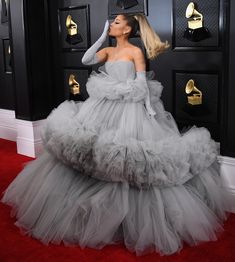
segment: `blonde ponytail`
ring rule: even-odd
[[[152,59],[156,58],[159,54],[165,51],[170,46],[166,40],[166,42],[162,42],[160,38],[152,28],[149,23],[145,16],[141,14],[138,14],[134,15],[134,17],[138,22],[139,23],[140,35],[142,41],[146,49],[147,55],[148,58],[152,60]]]

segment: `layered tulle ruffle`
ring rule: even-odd
[[[93,126],[86,126],[86,120],[80,120],[76,103],[67,101],[62,104],[48,117],[43,134],[43,140],[45,148],[64,163],[87,175],[106,181],[127,182],[138,187],[148,187],[152,185],[160,187],[179,185],[184,183],[195,175],[199,174],[216,160],[217,150],[215,142],[211,140],[209,132],[204,128],[193,128],[182,136],[177,133],[170,132],[166,129],[155,133],[155,138],[153,133],[146,134],[142,129],[138,131],[143,133],[140,138],[134,132],[128,133],[127,131],[138,127],[132,127],[127,118],[127,123],[123,123],[122,114],[125,118],[129,115],[125,108],[119,109],[119,113],[116,117],[115,126],[106,127],[106,122],[102,121],[99,125],[94,122]],[[138,114],[138,107],[136,107],[136,114],[131,112],[131,117],[134,123],[137,123],[137,118],[144,123],[145,127],[149,126],[151,132],[157,130],[157,126],[156,120],[151,118],[144,121],[146,112],[140,110]],[[102,117],[101,109],[98,111]]]
[[[45,244],[53,243],[58,244],[63,243],[70,246],[77,245],[81,247],[90,247],[99,249],[109,244],[124,243],[129,250],[139,255],[154,251],[164,254],[171,254],[181,250],[184,241],[191,246],[205,241],[215,241],[222,230],[222,221],[227,218],[226,209],[230,206],[223,194],[217,170],[214,165],[183,185],[175,186],[161,189],[150,185],[149,190],[133,188],[126,182],[121,183],[113,182],[112,183],[86,176],[77,171],[62,164],[50,154],[44,152],[40,157],[28,164],[7,189],[1,201],[13,207],[11,215],[17,218],[16,224],[23,233],[39,239]]]

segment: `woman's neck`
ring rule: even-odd
[[[116,47],[118,48],[122,48],[130,45],[130,44],[127,38],[120,37],[116,37]]]

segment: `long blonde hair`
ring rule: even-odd
[[[168,48],[171,46],[168,43],[168,41],[164,42],[162,42],[160,38],[150,25],[145,15],[141,14],[137,14],[133,17],[138,21],[139,25],[140,36],[143,43],[145,47],[147,53],[147,57],[152,60],[152,59],[156,58],[159,54],[163,52]]]

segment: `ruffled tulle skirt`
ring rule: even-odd
[[[218,148],[206,129],[193,127],[184,134],[180,134],[171,115],[165,111],[160,100],[156,95],[155,108],[157,114],[155,118],[149,116],[142,102],[132,102],[90,97],[84,102],[65,101],[52,111],[45,123],[42,134],[45,151],[35,160],[28,163],[6,190],[1,201],[13,207],[11,214],[17,218],[16,225],[25,233],[40,240],[46,244],[50,243],[93,247],[99,249],[108,244],[124,243],[129,250],[139,255],[154,251],[164,254],[171,254],[181,250],[184,242],[194,245],[204,241],[215,241],[223,230],[222,225],[227,216],[232,204],[223,190],[217,162]]]
[[[161,254],[171,254],[181,250],[184,242],[190,245],[195,245],[205,241],[215,241],[223,230],[223,220],[227,218],[226,208],[229,208],[228,203],[221,187],[220,180],[216,166],[212,166],[184,184],[172,187],[160,188],[152,185],[146,190],[130,186],[127,182],[107,182],[84,175],[61,163],[49,153],[45,152],[35,160],[27,165],[11,184],[1,201],[13,207],[11,215],[17,218],[15,225],[19,227],[22,233],[37,238],[45,244],[51,243],[58,244],[62,242],[69,246],[78,245],[82,247],[90,247],[99,249],[109,244],[123,243],[130,251],[140,255],[155,251]]]

